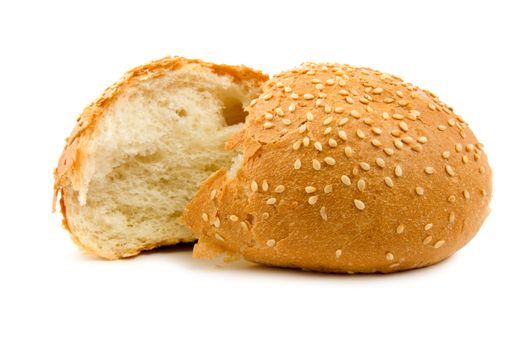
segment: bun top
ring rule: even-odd
[[[262,95],[251,103],[246,126],[230,140],[228,147],[243,149],[243,161],[233,180],[223,171],[210,178],[188,207],[183,220],[201,237],[195,251],[195,256],[210,257],[222,252],[265,264],[335,272],[388,272],[430,265],[446,258],[463,246],[474,236],[488,213],[491,194],[491,171],[482,147],[462,118],[430,92],[403,81],[398,77],[370,69],[338,64],[307,64],[277,75],[265,84]]]

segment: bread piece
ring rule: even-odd
[[[168,57],[133,69],[84,110],[67,142],[55,173],[55,200],[59,191],[64,226],[70,231],[73,240],[87,252],[108,259],[132,256],[143,250],[195,239],[191,231],[176,222],[185,205],[193,196],[201,182],[218,169],[229,165],[236,152],[224,150],[224,143],[242,124],[245,117],[244,106],[261,92],[260,84],[269,78],[262,73],[243,66],[218,65],[177,57]]]
[[[370,69],[337,64],[305,64],[299,68],[279,74],[266,83],[259,98],[251,102],[246,126],[229,141],[229,148],[243,150],[243,158],[229,174],[223,169],[207,180],[185,210],[182,219],[199,237],[193,256],[200,258],[211,258],[223,253],[232,257],[241,256],[248,260],[262,264],[331,272],[366,273],[381,272],[386,273],[431,265],[445,259],[466,244],[477,232],[488,213],[492,189],[490,168],[482,147],[464,121],[432,93],[405,82],[397,77]]]

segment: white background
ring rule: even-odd
[[[525,23],[521,2],[369,1],[245,2],[176,0],[163,3],[151,2],[114,4],[96,1],[55,3],[48,1],[0,3],[0,141],[1,145],[0,218],[0,349],[244,348],[267,349],[343,348],[362,349],[526,349],[526,260],[524,131],[526,122]],[[493,211],[474,240],[453,257],[435,267],[390,275],[357,276],[320,274],[260,267],[248,263],[217,266],[209,262],[191,260],[191,246],[164,249],[121,261],[109,262],[83,256],[60,226],[60,215],[51,215],[52,171],[76,117],[89,102],[131,67],[166,55],[179,55],[222,63],[250,65],[272,74],[306,61],[332,61],[368,66],[393,73],[436,93],[469,122],[479,139],[485,144],[494,173]]]

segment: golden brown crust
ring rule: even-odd
[[[339,65],[306,64],[299,68],[278,75],[265,84],[262,95],[250,104],[246,127],[230,140],[228,147],[241,147],[245,151],[243,164],[233,180],[222,171],[207,181],[187,207],[182,219],[199,237],[194,256],[209,258],[221,252],[231,255],[240,254],[248,260],[264,264],[333,272],[392,272],[431,265],[446,258],[462,247],[475,235],[488,213],[491,194],[491,171],[481,145],[463,120],[433,94],[403,81],[397,77],[370,69]]]
[[[109,105],[125,90],[139,81],[158,77],[166,72],[178,70],[186,65],[195,64],[210,69],[216,74],[230,76],[235,82],[250,81],[261,83],[267,80],[268,76],[263,73],[244,66],[234,66],[210,63],[195,59],[188,59],[181,57],[166,57],[135,68],[129,71],[117,82],[105,90],[96,100],[86,107],[77,119],[77,123],[67,140],[57,166],[54,171],[54,189],[52,210],[54,211],[59,192],[61,193],[60,205],[63,218],[63,225],[69,232],[74,242],[87,253],[97,255],[91,249],[82,245],[68,224],[63,192],[68,183],[78,181],[80,164],[82,164],[83,150],[99,120]],[[141,248],[141,250],[152,249],[165,243],[161,243]],[[132,256],[137,254],[141,251],[130,251],[124,256]],[[109,259],[116,259],[122,256],[104,256]]]

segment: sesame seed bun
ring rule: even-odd
[[[487,215],[492,191],[490,168],[484,150],[464,120],[433,94],[406,82],[395,76],[370,69],[337,64],[309,64],[277,75],[264,85],[262,94],[250,104],[246,126],[229,140],[228,148],[243,150],[243,159],[234,171],[221,170],[208,179],[187,207],[181,220],[200,237],[193,256],[200,258],[212,258],[220,254],[269,265],[330,272],[365,273],[381,272],[386,273],[428,266],[447,258],[462,247],[476,234]]]

